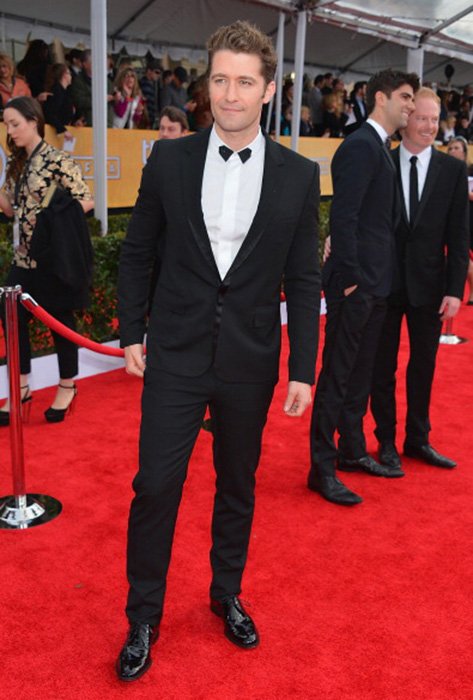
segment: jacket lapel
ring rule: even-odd
[[[432,153],[420,201],[419,206],[413,226],[414,229],[416,224],[423,215],[424,210],[434,188],[440,171],[439,155],[434,147],[432,147]]]
[[[284,170],[284,159],[279,147],[265,134],[266,148],[262,186],[260,198],[256,213],[249,230],[232,264],[225,277],[226,280],[244,262],[254,249],[263,234],[273,209],[275,202],[279,201],[280,191],[282,186]]]
[[[200,250],[205,259],[219,276],[219,274],[204,221],[201,200],[203,175],[210,131],[210,128],[196,137],[188,139],[187,158],[183,160],[182,176],[189,226]],[[263,177],[261,194],[256,213],[249,230],[232,264],[225,277],[226,279],[245,261],[257,244],[263,234],[270,217],[274,203],[278,198],[282,185],[284,170],[284,160],[279,148],[269,137],[265,136],[266,145]]]
[[[400,166],[400,150],[398,146],[397,148],[392,151],[391,154],[392,159],[395,165],[398,185],[399,191],[399,196],[401,207],[401,216],[405,225],[408,227],[410,226],[407,214],[405,203],[405,198],[402,183],[401,173]]]
[[[201,200],[203,176],[209,137],[211,129],[210,128],[194,137],[184,137],[189,139],[187,146],[187,159],[183,159],[182,170],[181,174],[186,205],[188,222],[193,235],[202,254],[205,259],[219,276],[218,269],[213,254],[203,215]]]
[[[375,139],[380,145],[382,149],[383,154],[392,171],[394,172],[394,167],[393,162],[390,156],[390,152],[388,148],[379,135],[376,130],[372,125],[367,122],[363,122],[362,126],[359,128],[367,130]]]

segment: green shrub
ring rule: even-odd
[[[320,202],[319,213],[319,258],[322,265],[323,257],[323,251],[325,240],[329,233],[329,218],[330,212],[331,200],[325,199]]]
[[[104,342],[118,337],[117,319],[117,304],[116,291],[119,257],[121,242],[125,236],[129,215],[111,215],[109,221],[110,231],[106,237],[100,237],[100,222],[93,218],[87,218],[94,252],[94,270],[90,305],[87,309],[76,314],[77,328],[79,333],[98,342]],[[53,352],[52,341],[47,328],[40,321],[34,320],[30,323],[30,335],[33,355],[37,356]],[[11,224],[0,224],[0,280],[5,280],[12,260],[11,231]]]

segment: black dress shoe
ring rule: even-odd
[[[333,503],[341,505],[354,505],[362,502],[363,500],[360,496],[348,489],[338,478],[329,476],[317,476],[309,475],[308,482],[308,488],[318,493],[327,500]]]
[[[211,612],[224,619],[224,632],[226,636],[231,642],[244,649],[250,649],[256,647],[259,643],[259,636],[253,621],[249,615],[247,614],[237,596],[231,596],[222,601],[212,599],[210,603]]]
[[[357,459],[346,459],[342,457],[339,457],[337,468],[342,471],[351,472],[363,471],[371,475],[376,476],[390,478],[396,478],[404,476],[404,472],[399,468],[379,464],[370,456],[368,455]]]
[[[418,446],[413,446],[406,443],[404,446],[404,454],[409,457],[413,457],[431,465],[447,469],[452,469],[456,467],[456,462],[440,454],[429,444]]]
[[[143,676],[152,664],[151,653],[151,646],[157,641],[159,634],[158,628],[144,623],[134,623],[130,625],[129,632],[125,643],[116,662],[116,667],[118,678],[123,681],[131,681],[136,680]]]
[[[401,468],[401,461],[399,453],[394,443],[395,442],[386,441],[379,444],[379,451],[378,455],[380,464],[383,465],[394,468]]]

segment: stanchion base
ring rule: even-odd
[[[19,496],[8,496],[0,499],[0,529],[16,530],[21,529],[26,529],[49,522],[59,515],[62,509],[62,504],[54,498],[46,495],[34,494],[28,494]]]
[[[453,334],[442,334],[439,340],[439,344],[454,345],[463,343],[468,342],[468,339],[457,336]]]

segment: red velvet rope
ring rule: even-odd
[[[125,353],[123,349],[103,345],[87,338],[72,330],[60,322],[39,305],[28,295],[22,295],[21,299],[23,306],[39,320],[52,330],[53,330],[77,345],[98,353],[113,356],[123,357]],[[281,301],[285,301],[285,296],[283,292],[281,294]]]
[[[95,352],[107,355],[122,357],[124,356],[124,350],[119,348],[106,346],[86,338],[78,333],[69,328],[56,319],[30,298],[23,295],[21,300],[24,307],[38,319],[51,329],[58,333],[72,342]]]

